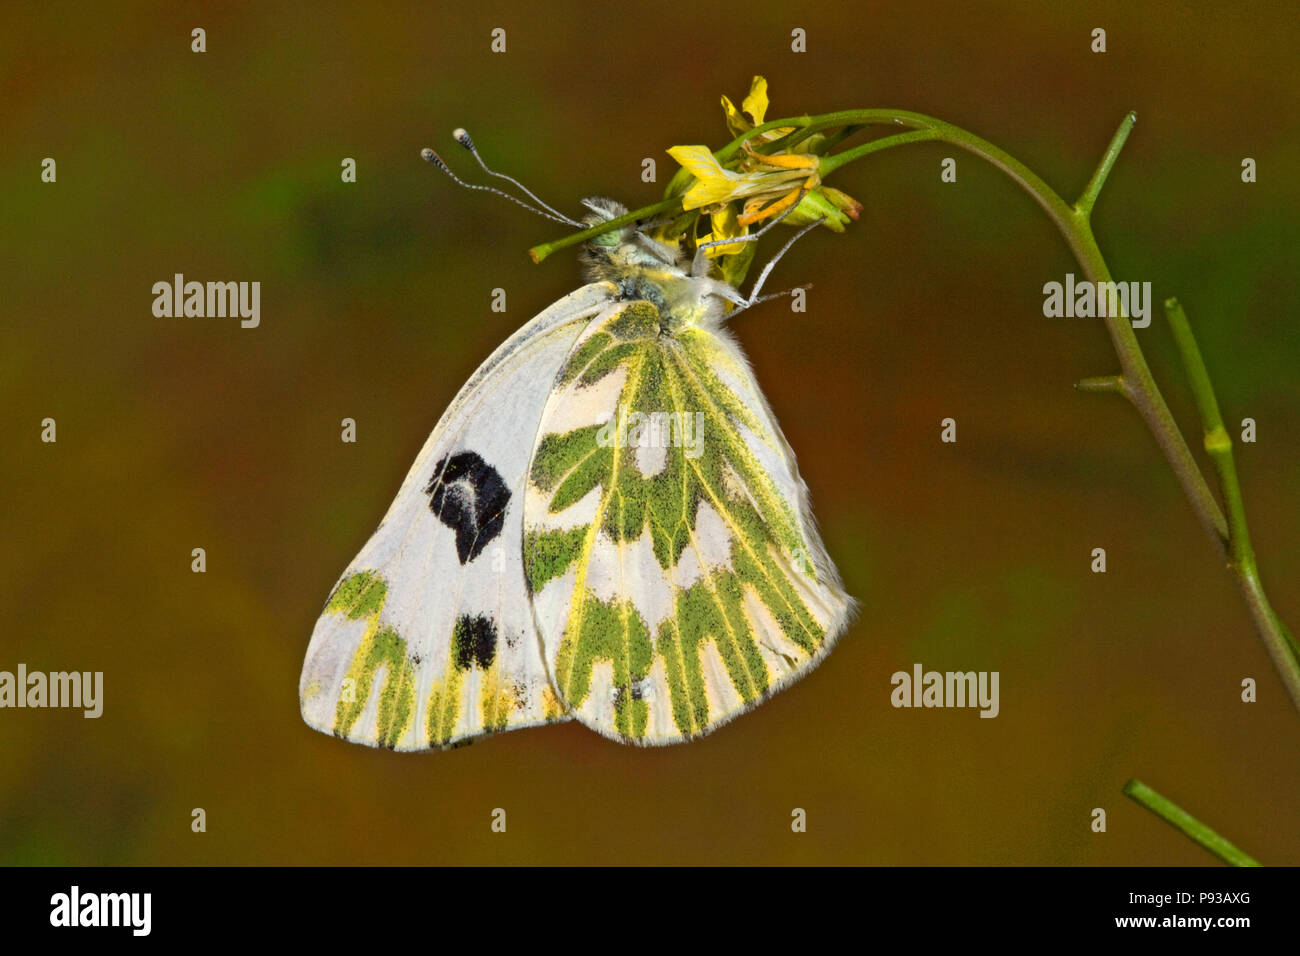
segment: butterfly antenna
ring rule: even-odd
[[[573,221],[561,216],[535,208],[517,197],[493,187],[469,183],[462,180],[455,174],[441,157],[430,148],[426,147],[421,152],[421,158],[438,168],[447,175],[457,184],[467,189],[485,191],[498,195],[511,201],[533,213],[556,222],[567,225],[577,225]]]
[[[565,216],[550,206],[520,182],[511,176],[492,170],[481,157],[469,133],[463,128],[456,128],[452,134],[456,141],[472,155],[484,171],[490,175],[503,179],[511,183],[521,190],[542,208],[560,220],[573,226],[580,227],[582,224]]]

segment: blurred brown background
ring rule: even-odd
[[[7,7],[0,30],[5,335],[0,350],[4,524],[0,669],[104,670],[105,712],[0,711],[0,861],[12,863],[523,863],[1214,864],[1213,858],[1120,795],[1122,782],[1137,775],[1267,863],[1300,863],[1300,725],[1237,594],[1140,419],[1117,398],[1076,394],[1073,381],[1118,367],[1097,320],[1043,318],[1041,285],[1078,268],[1038,207],[998,172],[939,144],[890,151],[848,168],[833,181],[867,206],[847,235],[814,232],[781,263],[773,288],[813,282],[805,316],[774,303],[738,319],[738,332],[801,464],[830,553],[863,606],[860,621],[812,676],[701,743],[649,752],[623,748],[574,725],[513,733],[446,754],[372,752],[310,731],[298,718],[297,675],[314,621],[339,573],[373,530],[439,413],[479,362],[518,325],[579,282],[571,253],[532,265],[525,250],[560,233],[503,201],[460,190],[417,159],[428,144],[471,173],[449,130],[468,126],[489,158],[571,213],[586,194],[651,203],[674,170],[667,146],[727,141],[718,96],[743,97],[754,72],[769,77],[774,116],[874,105],[914,109],[961,124],[1011,151],[1073,199],[1127,109],[1140,119],[1096,211],[1097,235],[1115,273],[1185,301],[1230,422],[1256,418],[1260,441],[1237,448],[1265,583],[1285,620],[1300,627],[1298,236],[1296,18],[1290,4],[752,3],[370,5],[336,8],[144,3],[93,12],[74,4]],[[889,674],[912,666],[1001,672],[1001,716],[891,708]],[[262,327],[243,331],[233,319],[155,319],[150,286],[179,272],[193,279],[261,281]],[[1194,448],[1199,428],[1162,316],[1139,336]],[[939,183],[944,155],[958,155],[958,183]],[[1107,548],[1109,573],[1089,573],[1091,548]],[[939,421],[957,418],[959,443],[940,444]],[[1092,807],[1109,810],[1108,833],[1089,832]],[[1241,678],[1258,680],[1259,703],[1239,702]],[[358,444],[340,443],[341,418],[357,419]],[[58,419],[58,444],[38,441],[44,417]],[[508,810],[508,834],[489,832],[492,808]],[[491,28],[507,29],[507,53],[488,52]],[[1259,183],[1240,182],[1242,157],[1258,160]],[[208,573],[190,573],[191,548],[207,549]],[[808,833],[790,833],[791,808],[807,809]],[[57,159],[58,184],[39,182],[43,157]],[[808,30],[808,53],[789,52],[792,28]],[[1089,52],[1092,28],[1108,30],[1108,53]],[[645,156],[659,161],[658,185],[639,180]],[[206,28],[208,53],[190,53],[191,28]],[[191,808],[207,809],[208,833],[190,832]],[[509,312],[489,311],[492,288],[508,290]],[[340,182],[342,158],[358,160],[358,183]]]

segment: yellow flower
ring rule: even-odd
[[[765,175],[766,189],[751,194],[744,204],[744,210],[738,221],[744,226],[782,213],[801,200],[804,193],[810,193],[820,185],[818,156],[808,154],[776,153],[769,155],[758,153],[747,139],[742,145],[747,157],[740,164],[741,171]]]
[[[786,224],[798,226],[820,221],[835,232],[842,232],[849,221],[858,218],[862,205],[842,192],[821,185],[819,149],[825,138],[819,133],[804,138],[789,148],[766,154],[759,149],[795,131],[794,126],[763,131],[744,140],[740,162],[731,161],[732,168],[724,168],[706,146],[675,146],[667,151],[693,179],[688,188],[679,173],[670,186],[670,194],[682,193],[683,210],[700,210],[709,216],[711,233],[702,242],[745,236],[753,224],[784,215]],[[769,104],[766,78],[755,76],[739,110],[725,94],[721,99],[725,120],[734,137],[742,136],[764,123]],[[708,249],[710,257],[718,260],[724,272],[735,271],[742,277],[754,250],[754,243],[730,244]]]
[[[861,203],[839,190],[822,185],[818,174],[812,171],[800,186],[807,192],[801,197],[796,194],[786,194],[776,201],[765,205],[759,200],[750,198],[739,221],[746,224],[784,213],[797,198],[797,204],[784,220],[788,225],[801,226],[820,220],[833,231],[842,232],[850,219],[857,220],[863,207]],[[768,169],[780,167],[816,170],[819,164],[816,159],[825,137],[820,133],[804,138],[790,148],[769,156],[758,153],[750,144],[771,143],[795,131],[793,127],[783,127],[759,133],[743,143],[748,156],[740,165],[741,170]],[[740,111],[724,94],[722,102],[728,125],[734,135],[739,136],[764,123],[769,102],[765,77],[755,76]]]
[[[772,199],[790,192],[799,193],[800,181],[816,176],[816,158],[811,156],[811,171],[807,163],[791,166],[782,161],[793,157],[760,157],[747,168],[748,156],[740,170],[730,170],[723,167],[705,146],[675,146],[668,150],[669,155],[695,177],[695,181],[682,197],[684,210],[709,207],[738,200]]]

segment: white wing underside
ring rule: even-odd
[[[430,435],[378,529],[348,567],[313,632],[299,685],[303,716],[311,727],[360,743],[402,750],[422,750],[453,745],[488,733],[569,719],[551,689],[531,613],[522,562],[523,511],[526,476],[541,414],[566,355],[588,321],[612,303],[617,287],[604,281],[582,287],[533,318],[492,354],[465,384]]]

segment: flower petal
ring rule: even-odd
[[[733,136],[739,136],[752,128],[753,124],[743,116],[741,112],[727,96],[723,95],[721,100],[727,125]]]
[[[742,104],[742,109],[751,119],[754,125],[761,125],[764,121],[765,115],[769,105],[766,79],[762,76],[754,76],[749,93],[745,98]]]
[[[688,210],[727,201],[734,195],[753,189],[757,180],[752,174],[746,175],[724,169],[708,149],[702,146],[675,146],[668,150],[669,155],[694,176],[696,181],[683,196],[683,208]]]
[[[723,169],[710,150],[704,146],[675,146],[666,150],[670,156],[699,180],[732,177],[738,178],[738,174]]]
[[[739,223],[737,213],[734,206],[729,203],[710,215],[711,232],[705,241],[714,241],[748,234],[748,228]],[[753,243],[736,243],[712,248],[706,251],[712,259],[737,254]]]
[[[764,205],[763,200],[756,198],[746,203],[744,211],[737,221],[744,225],[748,225],[783,213],[798,201],[802,190],[796,187],[781,197]]]

